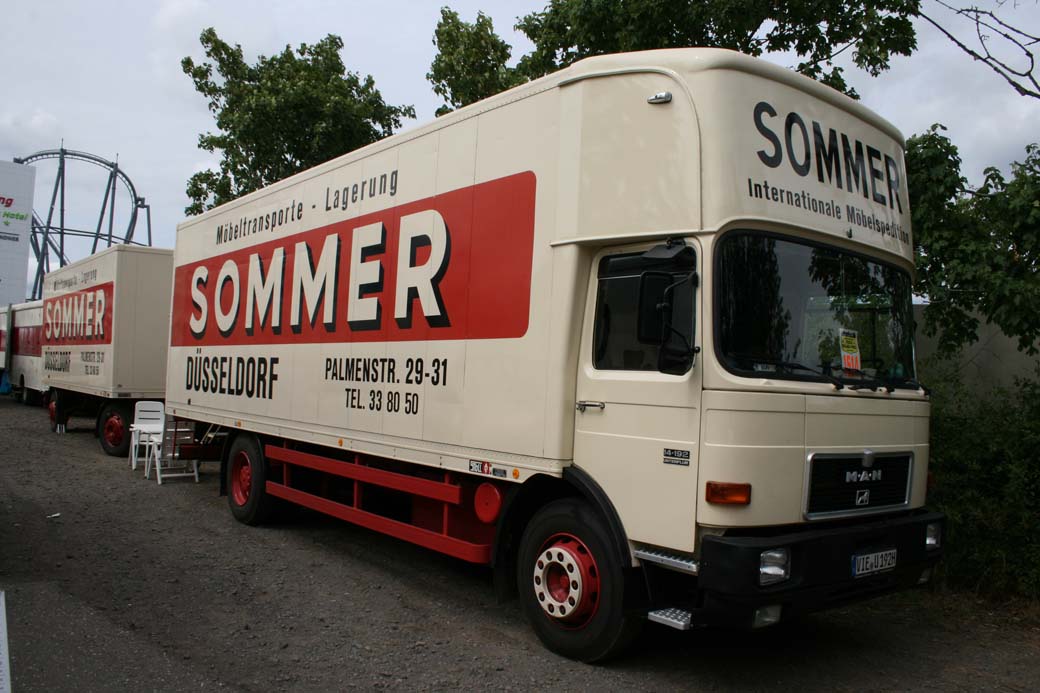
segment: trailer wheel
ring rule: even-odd
[[[63,406],[61,414],[59,414],[58,407],[60,396],[56,390],[52,390],[48,399],[48,408],[50,428],[51,432],[56,432],[59,423],[67,425],[69,417],[65,412]],[[59,422],[59,415],[64,419]]]
[[[25,383],[24,376],[20,377],[20,386],[19,399],[22,404],[27,405],[34,405],[38,403],[38,397],[35,391],[27,387]]]
[[[586,662],[600,661],[615,655],[630,643],[642,625],[642,619],[625,612],[625,578],[620,559],[613,550],[608,528],[598,514],[585,501],[567,498],[552,503],[539,510],[527,525],[520,544],[518,564],[518,586],[523,608],[535,632],[546,647],[559,655]]]
[[[102,409],[97,424],[97,432],[102,449],[109,455],[123,457],[128,455],[131,434],[129,429],[131,423],[128,409],[121,404],[113,403],[106,403]]]
[[[260,525],[269,518],[275,507],[275,498],[266,493],[267,464],[262,455],[260,444],[254,435],[244,434],[236,437],[230,448],[226,474],[226,483],[228,503],[233,516],[239,521],[248,525]]]

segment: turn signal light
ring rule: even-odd
[[[706,483],[706,501],[710,503],[720,504],[741,505],[749,505],[751,498],[751,484],[746,483],[718,482],[710,481]]]

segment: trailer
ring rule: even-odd
[[[11,351],[10,347],[11,331],[10,327],[11,317],[11,305],[0,305],[0,376],[9,375],[7,372],[10,367],[10,362]]]
[[[36,404],[42,401],[46,393],[46,388],[43,381],[42,330],[43,301],[33,301],[20,304],[15,304],[10,307],[10,347],[11,355],[8,376],[14,392],[23,404]]]
[[[62,433],[72,415],[92,417],[102,449],[110,455],[125,456],[129,448],[134,402],[144,399],[161,400],[165,395],[166,356],[169,340],[173,251],[119,244],[47,274],[44,279],[42,348],[44,383],[50,394],[51,429]]]
[[[785,69],[726,50],[680,49],[595,57],[286,179],[178,225],[166,410],[184,420],[223,428],[222,488],[235,519],[261,525],[282,502],[298,504],[495,570],[497,588],[515,595],[545,646],[575,660],[598,661],[619,652],[647,620],[682,629],[703,625],[767,626],[809,612],[925,583],[941,554],[942,515],[926,511],[929,402],[915,375],[911,305],[912,248],[901,135],[893,126],[846,96]]]

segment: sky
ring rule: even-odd
[[[185,182],[193,173],[214,164],[216,157],[197,148],[198,134],[214,129],[212,116],[179,65],[183,56],[204,59],[198,39],[201,30],[212,25],[223,40],[242,45],[248,61],[335,33],[344,39],[343,59],[349,70],[372,75],[387,104],[414,104],[418,120],[405,123],[405,129],[430,121],[440,101],[424,78],[436,51],[431,41],[441,5],[447,3],[469,22],[483,9],[518,57],[531,47],[526,38],[512,29],[517,17],[542,8],[547,0],[387,0],[377,3],[348,0],[140,0],[114,1],[8,0],[0,49],[4,77],[0,101],[0,159],[6,160],[61,146],[117,161],[150,205],[155,246],[173,247],[176,224],[184,219]],[[1000,78],[959,51],[936,30],[922,23],[918,28],[918,50],[912,57],[894,59],[891,69],[875,79],[851,66],[846,71],[847,80],[859,91],[864,104],[895,124],[907,136],[925,131],[932,123],[942,122],[962,155],[964,175],[977,185],[986,166],[995,165],[1006,170],[1011,161],[1024,159],[1026,144],[1040,140],[1040,100],[1019,96]],[[94,229],[104,189],[103,170],[80,164],[68,168],[68,224]],[[999,17],[1034,34],[1040,33],[1040,1],[1011,0],[1000,5]],[[54,165],[37,166],[36,211],[45,215],[55,176]],[[119,196],[116,222],[125,226],[128,202]],[[780,55],[769,58],[787,67],[796,64],[795,57]],[[81,244],[71,249],[72,260],[85,256],[90,250]],[[933,0],[923,0],[925,7],[935,8]]]

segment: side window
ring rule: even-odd
[[[593,365],[598,370],[625,370],[658,371],[659,340],[640,339],[639,324],[640,291],[648,292],[641,302],[667,306],[672,329],[691,346],[694,342],[694,306],[695,282],[689,280],[695,269],[695,259],[692,253],[684,253],[666,259],[647,257],[648,253],[626,253],[602,257],[599,264],[593,347]],[[649,272],[654,274],[645,282],[642,275]],[[666,275],[672,275],[673,282],[666,281]]]

